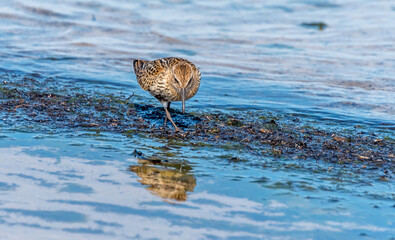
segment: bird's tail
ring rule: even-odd
[[[133,63],[134,71],[136,74],[143,70],[144,66],[144,63],[148,61],[136,59],[133,59]]]

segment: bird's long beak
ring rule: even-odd
[[[184,115],[185,113],[185,88],[182,88],[181,94],[182,100],[182,109]]]

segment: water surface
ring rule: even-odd
[[[394,84],[395,68],[394,49],[395,28],[393,21],[395,12],[392,1],[373,2],[358,0],[345,2],[321,0],[279,1],[223,1],[217,2],[205,1],[105,1],[21,1],[4,1],[0,5],[0,56],[0,67],[6,70],[41,73],[47,76],[68,77],[88,81],[100,81],[116,84],[126,84],[127,91],[143,94],[136,82],[131,67],[131,58],[153,59],[170,56],[185,57],[196,63],[203,73],[202,87],[197,97],[187,105],[200,109],[232,110],[271,109],[283,112],[307,115],[319,118],[356,121],[378,125],[385,123],[392,126],[395,112]],[[314,23],[326,24],[322,31]]]
[[[213,238],[270,239],[321,239],[357,238],[365,235],[373,238],[386,239],[394,235],[393,220],[395,216],[393,184],[368,179],[362,175],[351,175],[340,166],[328,171],[327,166],[312,162],[302,163],[285,159],[268,158],[262,159],[243,153],[244,163],[231,163],[228,156],[240,156],[237,151],[227,151],[228,157],[213,148],[188,149],[173,145],[165,140],[153,142],[148,139],[119,137],[109,134],[98,134],[94,136],[88,132],[56,135],[19,133],[4,133],[0,141],[1,167],[0,177],[2,194],[0,210],[2,238],[67,239],[77,236],[86,239],[117,238],[122,239],[133,238],[190,239]],[[143,164],[137,160],[132,147],[137,147],[147,155],[155,155],[174,164]],[[138,174],[128,170],[143,167],[157,170]],[[160,193],[173,193],[179,191],[176,195]]]

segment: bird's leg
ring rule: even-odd
[[[163,107],[167,108],[168,111],[170,111],[170,106],[171,102],[169,102],[166,104],[168,105]],[[168,120],[167,115],[166,113],[164,123],[165,128],[167,125],[167,118]]]
[[[173,121],[169,112],[167,108],[166,107],[164,108],[166,113],[166,118],[170,120],[170,121],[173,125],[174,126],[176,131],[180,131],[181,133],[181,130],[177,127]]]

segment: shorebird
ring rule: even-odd
[[[165,112],[165,117],[164,124],[166,127],[167,119],[172,123],[176,131],[180,131],[180,130],[173,121],[169,112],[171,102],[176,101],[182,101],[182,110],[185,114],[185,101],[193,97],[197,92],[200,85],[201,75],[200,71],[194,64],[187,60],[180,58],[169,57],[167,58],[163,58],[151,61],[139,60],[137,59],[133,60],[133,65],[137,80],[142,89],[148,91],[153,96],[160,101],[164,108]]]

